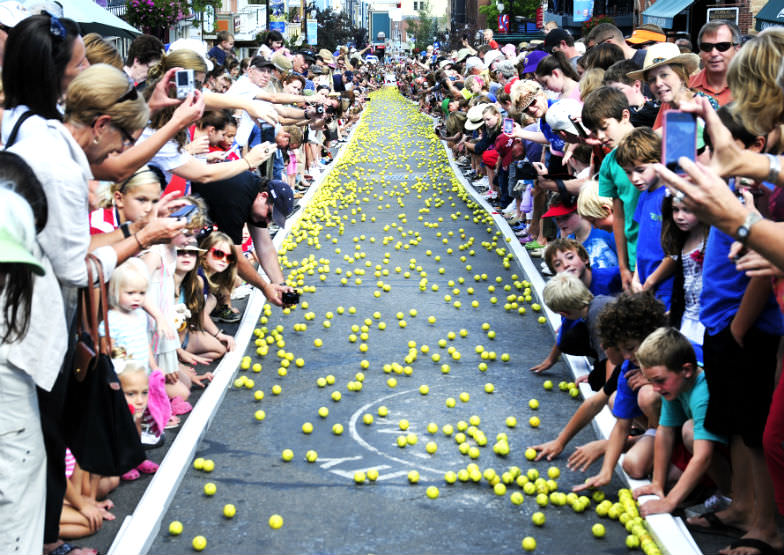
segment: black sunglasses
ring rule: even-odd
[[[130,147],[135,144],[136,140],[126,129],[121,126],[116,124],[111,125],[118,130],[121,134],[123,138],[123,147]]]
[[[114,102],[114,104],[118,104],[127,101],[137,100],[138,96],[138,91],[135,86],[134,83],[129,80],[129,88],[124,95]]]
[[[724,52],[728,50],[732,47],[737,45],[737,43],[729,42],[721,42],[717,43],[701,42],[699,45],[699,49],[703,52],[710,53],[714,48],[720,52]]]

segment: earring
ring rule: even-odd
[[[93,143],[97,145],[100,142],[98,137],[96,137],[93,139]]]

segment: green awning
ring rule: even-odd
[[[784,0],[770,0],[759,12],[756,16],[756,23],[755,27],[757,31],[761,31],[766,28],[771,26],[784,25]]]
[[[692,4],[694,0],[658,0],[642,13],[643,17],[643,23],[657,25],[665,29],[672,29],[673,23],[673,18]]]

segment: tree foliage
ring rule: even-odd
[[[531,19],[535,18],[537,8],[541,5],[541,0],[502,0],[504,7],[503,13],[508,14],[510,21],[510,32],[516,32],[514,25],[515,17],[522,17],[527,19]],[[489,28],[496,29],[497,25],[498,17],[501,13],[497,9],[495,0],[478,8],[479,12],[486,16]]]
[[[415,49],[419,51],[423,50],[429,45],[433,43],[433,37],[437,35],[438,31],[438,26],[437,21],[432,15],[429,1],[425,1],[418,13],[417,17],[410,17],[406,19],[407,27],[407,34],[414,37]]]
[[[342,11],[328,10],[318,10],[317,14],[318,28],[318,46],[332,51],[336,50],[338,45],[345,45],[352,43],[359,48],[364,46],[367,41],[367,30],[363,28],[355,26],[348,14]]]

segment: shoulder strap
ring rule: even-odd
[[[35,115],[32,110],[27,110],[18,118],[9,136],[8,140],[4,146],[4,150],[6,150],[15,144],[19,129],[22,123],[32,116]]]

